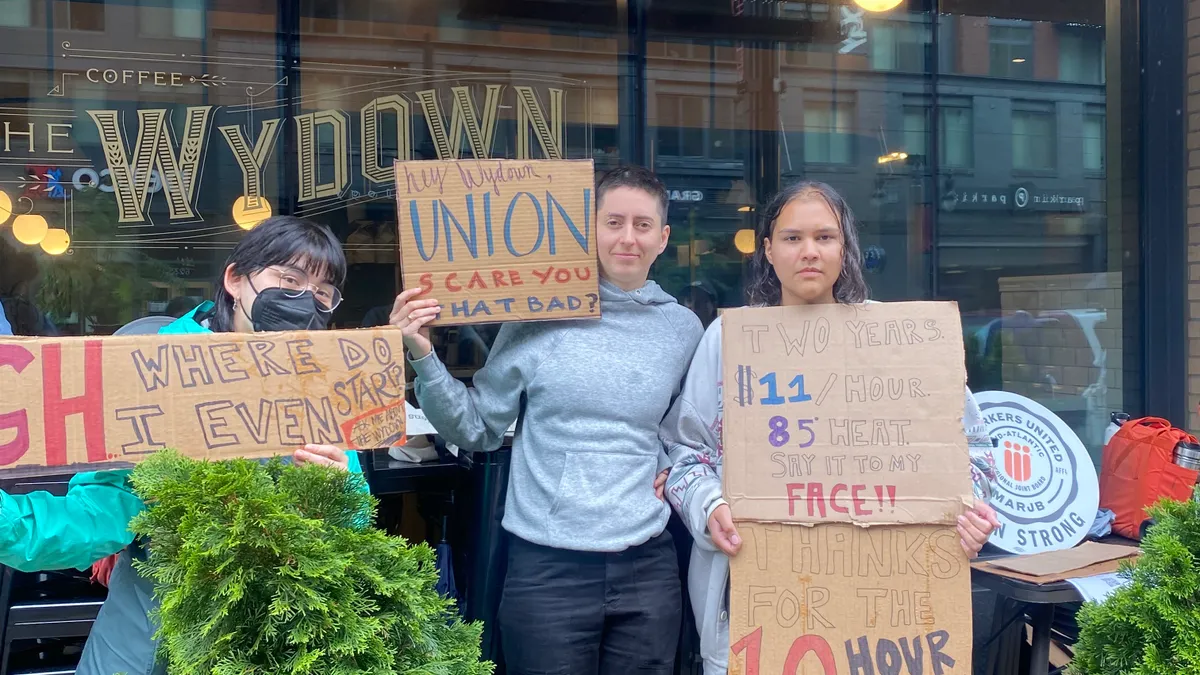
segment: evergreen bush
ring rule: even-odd
[[[156,583],[160,643],[172,672],[183,675],[372,674],[484,675],[492,672],[493,664],[480,661],[481,623],[463,623],[454,612],[454,604],[436,593],[437,572],[434,551],[426,544],[413,545],[369,526],[377,502],[360,489],[363,476],[321,466],[290,466],[276,460],[265,464],[255,460],[196,461],[167,450],[139,463],[132,475],[133,488],[149,507],[133,521],[133,531],[149,540],[147,561],[137,563],[139,572]]]
[[[1135,564],[1124,562],[1120,572],[1131,583],[1111,594],[1102,604],[1086,603],[1078,614],[1080,633],[1071,668],[1076,675],[1200,675],[1200,504],[1193,500],[1178,502],[1162,500],[1149,510],[1155,524],[1141,543],[1143,552]]]

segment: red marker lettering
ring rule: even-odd
[[[804,489],[805,483],[790,483],[786,485],[788,500],[789,516],[795,516],[795,511],[794,507],[796,501],[803,499],[799,494]]]
[[[819,514],[822,518],[826,517],[826,507],[823,489],[823,485],[818,482],[808,483],[808,493],[809,515],[814,516],[814,503],[819,510]]]
[[[8,465],[16,463],[28,451],[30,444],[27,410],[21,410],[0,414],[0,436],[10,429],[15,431],[15,439],[0,445],[0,465]],[[33,354],[23,347],[13,344],[0,345],[0,367],[9,366],[19,374],[34,360]]]
[[[811,652],[816,655],[820,663],[824,675],[837,675],[834,656],[831,648],[826,640],[818,635],[805,635],[795,640],[788,653],[783,670],[784,675],[796,675],[799,671],[799,666],[804,657]]]
[[[64,398],[63,391],[62,346],[58,344],[48,344],[43,347],[43,400],[47,467],[67,465],[67,439],[66,420],[69,415],[79,414],[83,416],[84,439],[88,462],[106,461],[103,396],[103,360],[102,343],[97,340],[84,342],[83,394],[72,398]]]
[[[747,635],[737,642],[730,646],[731,654],[736,655],[745,652],[745,675],[759,675],[761,658],[762,628],[760,627],[754,631]]]
[[[869,515],[872,513],[865,509],[865,500],[860,493],[866,489],[866,485],[854,485],[851,490],[854,509],[854,514],[858,516],[864,516]]]
[[[830,508],[834,511],[840,513],[849,513],[849,509],[844,506],[839,506],[838,499],[839,494],[847,489],[846,484],[839,483],[833,486],[830,493]]]

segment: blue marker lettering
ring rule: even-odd
[[[555,212],[557,212],[584,253],[589,252],[589,242],[592,213],[590,206],[590,189],[584,189],[583,220],[584,227],[582,232],[576,227],[575,223],[561,204],[549,191],[546,192],[547,204],[548,232],[548,242],[550,255],[556,255],[556,245],[554,219]]]
[[[433,257],[437,252],[440,238],[439,225],[439,217],[438,200],[433,200],[433,229],[434,235],[432,251],[427,255],[422,235],[418,205],[416,200],[410,200],[410,215],[411,225],[419,254],[426,262],[431,261]]]
[[[467,195],[466,202],[468,211],[469,233],[463,228],[459,220],[449,209],[445,202],[435,201],[435,205],[440,205],[440,208],[447,246],[447,262],[454,262],[454,256],[452,245],[451,222],[465,243],[472,258],[478,259],[476,224],[472,195]]]
[[[531,254],[539,249],[545,234],[545,216],[541,206],[530,192],[520,192],[515,195],[510,203],[506,216],[504,226],[505,242],[509,252],[516,257],[523,257]],[[530,250],[524,253],[518,253],[513,244],[512,237],[513,216],[517,205],[522,196],[528,197],[536,210],[538,229],[537,239]]]

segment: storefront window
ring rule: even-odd
[[[32,0],[3,0],[0,4],[0,26],[9,27],[28,27],[32,25]]]
[[[1034,102],[1017,102],[1018,105],[1040,108],[1036,110],[1014,109],[1012,115],[1012,135],[1013,169],[1031,171],[1053,171],[1056,167],[1056,130],[1057,122],[1055,112],[1044,109],[1048,107]]]
[[[988,35],[990,72],[991,76],[1027,80],[1032,78],[1034,71],[1033,41],[1034,37],[1033,26],[1025,22],[1002,22],[995,19],[990,25]]]
[[[391,162],[396,158],[475,157],[593,158],[599,170],[627,160],[652,165],[670,188],[671,244],[652,270],[655,280],[711,321],[717,309],[741,305],[756,213],[781,186],[801,178],[828,182],[845,196],[858,215],[873,298],[888,300],[933,298],[958,301],[963,317],[971,387],[1027,394],[1059,413],[1096,452],[1109,409],[1137,411],[1138,307],[1130,305],[1128,261],[1137,259],[1136,207],[1118,202],[1107,188],[1125,133],[1103,65],[1110,55],[1104,2],[1046,3],[1024,15],[1002,0],[972,3],[905,3],[889,13],[868,13],[853,3],[624,3],[596,0],[507,3],[490,0],[304,0],[294,5],[266,0],[164,0],[133,2],[0,0],[0,188],[13,204],[0,236],[0,297],[23,333],[106,334],[143,315],[180,313],[212,293],[226,254],[244,231],[269,214],[290,213],[327,223],[344,243],[351,266],[337,327],[383,324],[398,284]],[[440,330],[436,338],[455,374],[467,378],[484,360],[494,327]]]

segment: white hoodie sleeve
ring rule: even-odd
[[[722,385],[721,322],[718,317],[707,329],[696,350],[680,394],[660,426],[660,436],[672,466],[666,486],[666,497],[686,523],[696,542],[707,549],[715,550],[707,528],[709,516],[724,501],[722,497],[721,466]]]
[[[993,453],[993,440],[988,431],[980,408],[969,387],[965,393],[966,398],[965,403],[963,424],[968,443],[971,473],[974,495],[980,501],[989,503],[996,490],[997,470]]]

